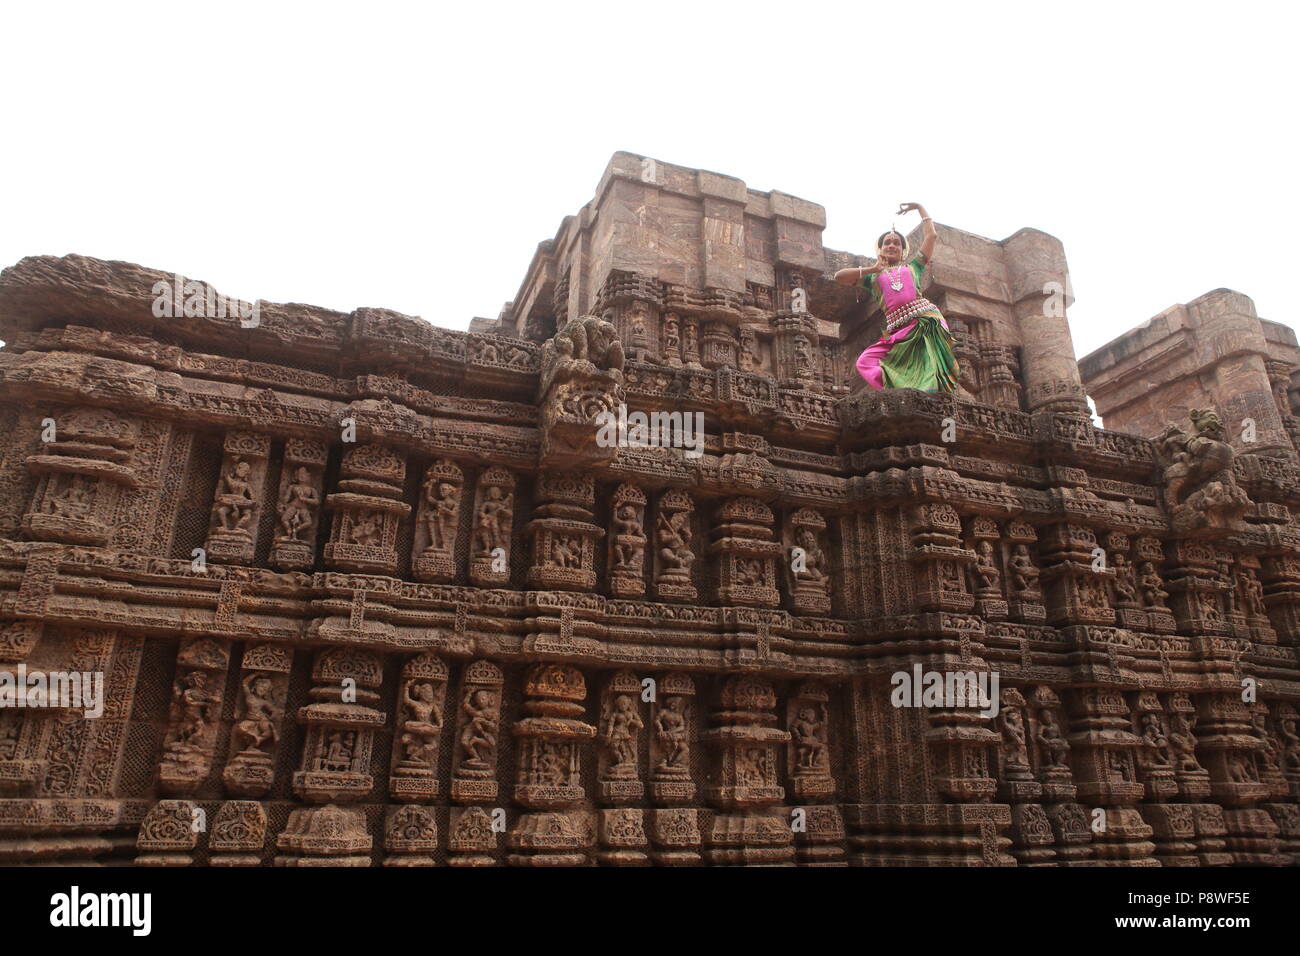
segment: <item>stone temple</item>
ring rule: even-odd
[[[1258,318],[1248,297],[1221,289],[1171,309],[1077,363],[1067,322],[1069,279],[1061,241],[1030,228],[997,242],[943,225],[925,291],[955,328],[962,386],[955,395],[864,388],[852,365],[883,321],[864,293],[829,277],[869,259],[822,246],[823,207],[726,176],[617,152],[589,202],[542,243],[502,315],[457,332],[378,307],[342,313],[300,304],[254,303],[252,318],[202,284],[130,264],[73,256],[24,258],[0,282],[0,768],[0,861],[166,865],[1287,865],[1300,861],[1300,491],[1297,340],[1288,328]],[[102,680],[101,714],[71,691]],[[1110,428],[1094,426],[1088,394]]]

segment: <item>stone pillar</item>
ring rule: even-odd
[[[1022,367],[1029,412],[1043,410],[1087,415],[1086,397],[1079,373],[1065,308],[1073,301],[1063,246],[1057,238],[1033,229],[1023,229],[1002,242],[1013,311],[1021,332],[1022,350]]]
[[[581,746],[596,736],[596,728],[579,719],[583,714],[586,689],[582,673],[575,667],[557,664],[534,664],[526,679],[524,708],[526,715],[514,725],[518,753],[517,774],[513,795],[515,802],[526,808],[510,834],[510,865],[573,866],[586,864],[593,837],[589,813],[581,807],[586,796],[581,777]]]
[[[298,710],[297,719],[306,729],[300,770],[293,775],[293,791],[303,800],[314,803],[357,801],[368,795],[375,785],[370,770],[370,760],[375,729],[385,724],[385,716],[378,708],[382,669],[378,656],[370,652],[344,647],[324,650],[318,653],[312,672],[311,702]]]
[[[1226,831],[1226,849],[1232,856],[1234,865],[1278,865],[1278,828],[1265,809],[1255,806],[1269,797],[1269,787],[1260,777],[1256,754],[1264,745],[1255,734],[1248,705],[1242,701],[1239,692],[1200,694],[1196,701],[1199,719],[1196,730],[1198,745],[1210,775],[1212,800],[1221,807]]]
[[[705,799],[717,809],[708,838],[707,858],[715,865],[780,864],[794,861],[793,836],[789,820],[779,810],[786,793],[778,782],[777,769],[781,754],[792,738],[790,733],[776,727],[776,696],[770,684],[757,676],[743,675],[728,678],[722,690],[721,710],[714,715],[717,726],[703,734],[704,741],[715,751],[716,771],[712,778],[718,783],[705,788]]]
[[[1187,306],[1196,356],[1196,365],[1201,371],[1199,381],[1208,394],[1209,401],[1221,416],[1228,440],[1239,453],[1294,458],[1295,453],[1275,398],[1266,359],[1270,350],[1252,300],[1247,296],[1225,289],[1217,289],[1194,300]],[[1254,423],[1253,429],[1246,429],[1247,418]]]
[[[974,607],[975,599],[967,590],[965,568],[974,563],[975,553],[961,546],[961,518],[950,505],[942,503],[926,503],[911,509],[911,542],[910,557],[917,583],[918,610],[968,612]]]
[[[100,546],[107,544],[115,528],[118,506],[126,491],[139,485],[130,454],[139,436],[136,425],[102,408],[76,408],[60,416],[52,436],[39,454],[26,457],[25,465],[37,483],[30,507],[20,526],[28,539]]]
[[[1046,566],[1041,576],[1047,590],[1047,622],[1059,626],[1074,626],[1090,624],[1110,625],[1115,623],[1115,612],[1110,606],[1108,588],[1115,572],[1097,554],[1098,546],[1093,529],[1078,525],[1058,524],[1047,528],[1041,549]]]
[[[774,517],[770,508],[755,498],[740,497],[728,500],[719,509],[708,550],[717,557],[719,564],[719,596],[723,604],[765,607],[776,607],[779,603],[774,562],[781,552],[781,545],[771,540]]]
[[[1094,834],[1093,847],[1099,862],[1112,865],[1157,865],[1153,857],[1152,829],[1143,819],[1136,806],[1146,792],[1145,786],[1137,780],[1134,756],[1142,741],[1132,733],[1129,708],[1119,690],[1105,687],[1070,689],[1067,700],[1071,710],[1070,721],[1074,731],[1070,736],[1072,768],[1080,799],[1090,811],[1103,809],[1102,829]]]
[[[571,591],[592,591],[596,583],[595,560],[596,544],[606,533],[593,522],[594,477],[542,471],[538,476],[535,487],[538,504],[523,533],[532,543],[532,563],[528,573],[528,584],[535,588]]]
[[[401,500],[405,475],[405,460],[395,452],[378,445],[361,445],[344,454],[337,492],[327,498],[326,505],[334,514],[329,543],[324,547],[326,565],[333,569],[359,573],[394,574],[397,567],[396,543],[398,524],[410,511],[410,506]]]

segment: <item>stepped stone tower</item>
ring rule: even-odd
[[[1245,297],[1216,291],[1086,360],[1085,381],[1115,431],[1093,426],[1067,323],[1069,278],[1061,242],[1029,228],[997,242],[942,225],[925,292],[954,326],[963,379],[956,395],[863,389],[852,362],[883,326],[866,295],[829,277],[867,259],[822,246],[823,208],[714,173],[617,152],[590,202],[541,245],[502,315],[459,332],[377,307],[345,314],[299,304],[228,303],[203,284],[129,264],[76,257],[22,259],[0,282],[0,690],[33,673],[102,676],[102,714],[60,694],[0,708],[0,862],[132,862],[147,866],[974,865],[1291,865],[1300,853],[1300,536],[1292,515],[1300,500],[1289,392],[1300,354],[1287,329],[1258,320]]]

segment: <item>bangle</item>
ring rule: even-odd
[[[923,216],[921,222],[927,222],[932,221],[932,218],[928,216],[924,217]]]

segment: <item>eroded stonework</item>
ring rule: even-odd
[[[592,202],[543,244],[502,317],[457,332],[379,308],[341,312],[260,302],[258,323],[207,314],[197,293],[189,317],[155,317],[158,271],[79,257],[24,259],[0,278],[0,670],[102,672],[106,707],[98,718],[66,706],[0,707],[0,860],[226,866],[1292,864],[1300,851],[1300,531],[1300,467],[1283,429],[1261,454],[1232,440],[1210,399],[1166,432],[1143,437],[1093,427],[1066,323],[1068,276],[1060,242],[1029,229],[998,243],[943,226],[925,294],[952,322],[964,375],[956,395],[860,390],[852,359],[880,333],[881,314],[828,275],[865,259],[821,246],[822,207],[728,177],[616,153]],[[598,441],[600,414],[619,411],[701,413],[701,451]],[[983,706],[946,698],[899,706],[899,678],[963,674],[993,690]]]

